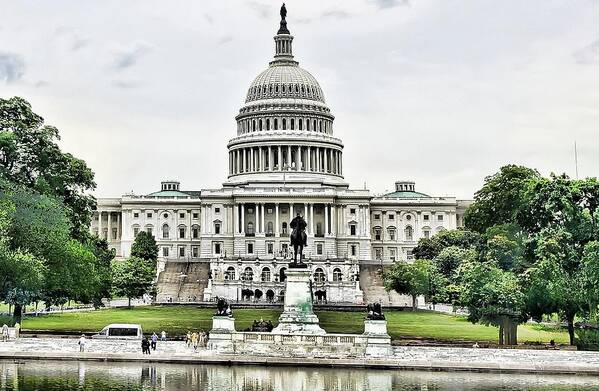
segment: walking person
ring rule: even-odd
[[[165,331],[163,330],[161,333],[161,341],[166,341],[166,337],[167,335]]]
[[[150,354],[150,343],[147,337],[145,336],[144,336],[141,342],[142,352],[142,354]]]
[[[82,334],[78,342],[80,350],[80,351],[82,354],[85,350],[86,342],[87,342],[86,338],[84,334]]]
[[[20,323],[16,322],[14,326],[15,332],[15,337],[17,340],[20,336],[20,331],[21,327]]]
[[[154,332],[151,338],[151,346],[152,350],[156,351],[157,340],[158,342],[158,337],[156,333]]]
[[[8,341],[9,337],[9,329],[6,323],[2,327],[2,341],[4,342]]]
[[[197,351],[198,341],[199,337],[197,332],[194,331],[192,334],[191,339],[192,339],[192,343],[194,351]]]
[[[190,347],[192,342],[191,339],[191,333],[188,329],[188,331],[186,335],[186,344],[188,348]]]

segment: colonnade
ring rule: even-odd
[[[340,149],[314,146],[273,145],[275,146],[242,147],[229,150],[229,175],[233,175],[251,172],[283,171],[284,170],[310,172],[330,173],[337,175],[342,175],[342,153]]]
[[[332,120],[312,117],[267,117],[265,118],[242,119],[238,121],[238,134],[242,134],[259,131],[284,130],[293,130],[319,132],[323,133],[332,134]]]
[[[98,228],[97,236],[102,239],[106,239],[108,243],[115,241],[120,240],[122,232],[121,231],[121,215],[119,212],[105,211],[97,211],[98,221],[97,230]],[[107,226],[104,228],[103,221],[103,215],[107,215]],[[115,220],[116,226],[113,226],[113,213],[115,216]],[[116,229],[116,238],[114,238],[113,229]],[[91,225],[90,227],[91,234],[93,233]]]
[[[290,234],[288,223],[300,212],[308,224],[306,228],[306,233],[310,236],[318,236],[322,237],[336,235],[336,218],[338,209],[335,204],[327,203],[242,203],[235,204],[234,223],[234,233],[244,235],[261,235],[279,237],[283,234]],[[318,227],[315,216],[315,205],[324,212],[324,225],[319,232]],[[252,208],[254,211],[253,227],[254,232],[247,232],[248,225],[246,223],[246,219],[248,208]],[[265,216],[271,207],[274,215],[274,221],[270,217],[268,222],[274,222],[272,232],[269,231]],[[284,206],[289,211],[286,215],[290,221],[281,222],[281,208]],[[286,226],[287,232],[283,231]]]

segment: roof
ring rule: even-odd
[[[147,196],[150,197],[169,197],[167,198],[179,197],[186,198],[190,196],[189,194],[180,191],[172,190],[168,190],[166,191],[160,191],[148,194]]]
[[[397,191],[395,192],[389,193],[382,196],[382,197],[395,198],[407,199],[424,198],[430,198],[432,197],[426,194],[414,191]]]

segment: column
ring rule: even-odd
[[[274,233],[275,231],[275,236],[278,237],[280,236],[279,214],[279,203],[275,203],[275,228]]]
[[[261,219],[261,233],[264,234],[265,232],[265,216],[264,203],[261,203],[260,205],[261,213],[260,211]]]
[[[304,203],[304,212],[303,216],[305,220],[308,218],[308,204],[306,203]]]
[[[311,171],[311,148],[309,145],[307,148],[307,160],[306,171]]]
[[[324,172],[327,172],[328,170],[328,152],[328,148],[326,148],[323,150],[324,160]]]
[[[329,233],[329,223],[328,208],[328,204],[324,204],[325,220],[324,233],[326,237]]]
[[[233,219],[234,231],[234,235],[238,234],[240,230],[239,227],[239,205],[235,203],[234,202],[233,209]]]
[[[250,163],[249,168],[251,172],[255,171],[254,151],[254,150],[253,146],[251,149],[250,147]]]
[[[297,146],[296,153],[296,171],[300,171],[301,169],[301,147],[299,146]]]
[[[279,144],[278,149],[278,170],[281,171],[282,171],[283,167],[282,162],[282,154],[281,147]]]
[[[117,237],[120,241],[122,235],[121,220],[121,213],[117,213]]]
[[[240,151],[242,155],[242,172],[246,173],[244,172],[248,171],[246,169],[246,152],[244,148],[243,147]]]
[[[321,148],[320,147],[316,147],[316,168],[317,166],[316,171],[319,172],[320,172],[320,168],[321,162],[320,152]]]
[[[245,233],[245,220],[244,216],[245,212],[245,204],[243,203],[241,203],[241,234],[244,235]]]
[[[293,203],[289,203],[289,218],[290,220],[294,218],[295,216],[294,208],[294,204]]]
[[[272,150],[271,146],[268,146],[268,157],[269,171],[274,171],[274,168],[272,154]]]
[[[330,205],[331,211],[331,216],[330,214],[331,222],[331,235],[336,236],[337,230],[336,225],[335,227],[336,219],[335,217],[336,213],[336,206],[333,204]]]
[[[98,236],[101,240],[102,238],[102,213],[99,209],[98,211]]]
[[[291,169],[291,146],[288,145],[287,148],[287,164],[289,169]]]
[[[112,229],[111,212],[109,212],[111,211],[107,212],[107,242],[110,243],[112,242]]]
[[[314,232],[314,218],[313,203],[310,203],[310,232],[313,236]]]

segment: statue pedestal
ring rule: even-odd
[[[285,295],[284,310],[279,319],[279,323],[277,327],[273,329],[273,333],[298,334],[325,334],[325,330],[320,327],[318,317],[314,314],[313,309],[309,280],[311,273],[307,267],[293,267],[290,265],[286,272],[286,288]]]
[[[365,319],[364,324],[364,335],[374,335],[385,336],[389,337],[387,330],[387,320],[375,320]]]
[[[364,324],[364,336],[367,337],[365,353],[366,356],[377,357],[387,357],[393,354],[391,346],[391,339],[387,332],[387,320],[375,320],[365,319]]]
[[[235,332],[235,320],[233,317],[223,316],[212,316],[213,324],[212,329],[210,332],[207,346],[209,350],[214,350],[220,353],[233,353],[234,351],[233,335]]]

